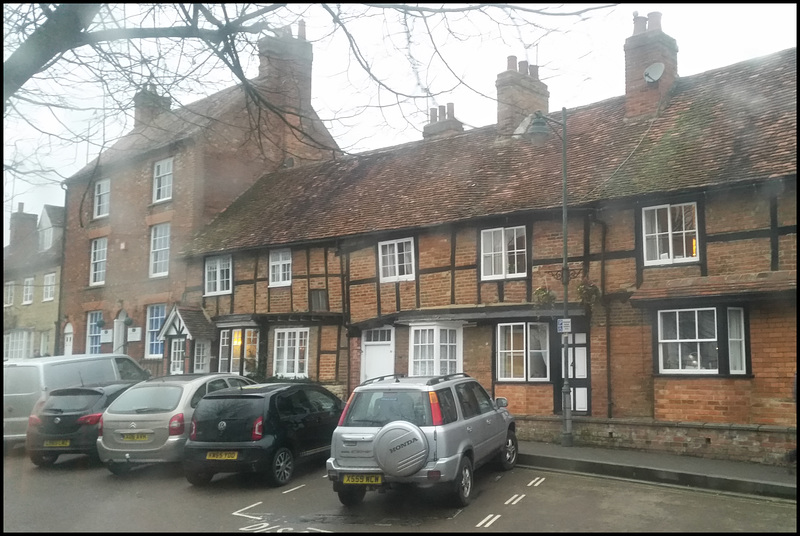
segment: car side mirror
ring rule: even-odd
[[[495,400],[497,408],[504,408],[508,407],[508,402],[507,398],[503,397],[499,397]]]

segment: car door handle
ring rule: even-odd
[[[466,426],[467,432],[471,433],[472,432],[472,428],[471,426],[467,426],[467,428]]]

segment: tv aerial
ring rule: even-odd
[[[665,67],[663,63],[657,62],[659,63],[654,63],[647,67],[644,72],[644,80],[649,83],[652,83],[658,81],[664,73]]]

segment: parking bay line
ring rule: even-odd
[[[303,484],[287,490],[286,490],[282,492],[284,494],[292,492],[302,488],[305,487],[305,484]]]
[[[477,524],[476,527],[488,528],[490,526],[498,519],[502,516],[499,514],[490,514],[485,517],[482,521]]]
[[[538,477],[533,480],[527,484],[528,487],[532,486],[532,485],[536,487],[543,483],[545,481],[545,477]]]

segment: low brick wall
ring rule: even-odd
[[[787,452],[796,447],[796,427],[682,422],[669,422],[635,419],[602,419],[582,417],[572,417],[573,445],[580,446],[626,449],[684,455],[706,458],[760,463],[770,465],[782,465]],[[517,424],[518,440],[561,443],[562,421],[561,416],[543,417],[516,416]]]

